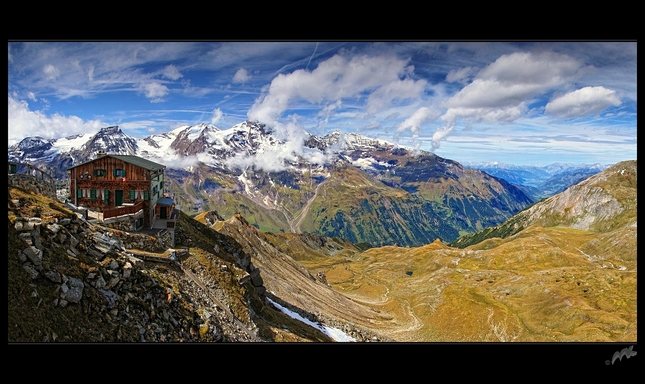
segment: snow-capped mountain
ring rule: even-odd
[[[115,126],[101,129],[98,133],[81,135],[50,141],[39,138],[28,138],[9,148],[9,159],[54,168],[54,177],[64,179],[70,166],[95,158],[98,152],[135,155],[166,165],[166,191],[172,194],[185,212],[191,214],[216,209],[224,218],[240,212],[263,231],[315,232],[324,235],[343,237],[353,242],[370,242],[374,245],[395,244],[422,245],[440,238],[445,241],[454,240],[460,232],[477,230],[486,225],[497,225],[533,201],[513,185],[494,178],[480,171],[463,168],[459,163],[424,152],[352,133],[333,132],[323,137],[297,132],[292,139],[286,140],[287,132],[277,132],[255,122],[246,121],[227,129],[222,129],[210,124],[183,126],[168,132],[137,139],[128,136]]]

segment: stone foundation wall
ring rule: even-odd
[[[56,188],[55,183],[52,183],[27,174],[8,174],[8,186],[18,187],[19,188],[37,193],[51,198],[57,200]]]

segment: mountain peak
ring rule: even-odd
[[[101,128],[97,134],[98,135],[106,135],[123,134],[123,133],[119,127],[120,126],[111,126],[109,127]]]

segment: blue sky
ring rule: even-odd
[[[335,130],[357,133],[429,151],[460,162],[496,161],[521,165],[560,162],[609,164],[636,158],[636,54],[637,42],[305,42],[8,42],[8,140],[10,145],[30,135],[54,139],[118,124],[128,135],[138,138],[169,131],[180,126],[210,123],[224,130],[249,118],[270,125],[284,140],[302,140],[302,130],[321,136]]]

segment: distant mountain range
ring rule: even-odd
[[[610,165],[603,165],[598,163],[592,164],[581,164],[577,165],[570,163],[562,163],[558,162],[547,165],[520,166],[495,162],[480,162],[478,163],[466,162],[464,166],[484,171],[489,174],[517,185],[529,196],[535,201],[552,196],[581,181],[607,168]]]
[[[560,183],[548,182],[551,191],[576,180],[586,171],[564,165],[541,169],[528,167],[521,172],[504,167],[506,174],[496,173],[501,167],[488,167],[483,171],[432,154],[351,133],[334,132],[322,137],[306,134],[290,140],[260,124],[247,121],[224,130],[209,124],[180,127],[169,132],[138,139],[128,136],[118,127],[106,127],[96,133],[49,140],[37,137],[29,137],[8,148],[8,161],[27,162],[44,167],[58,178],[66,178],[68,167],[93,158],[99,151],[140,156],[167,165],[167,190],[183,211],[192,216],[215,209],[225,218],[240,213],[253,225],[265,232],[306,232],[347,239],[354,243],[369,243],[374,246],[393,244],[416,246],[429,243],[438,238],[445,242],[454,241],[461,235],[500,224],[525,207],[550,193],[545,187],[536,191],[529,189],[552,176],[557,176]]]

